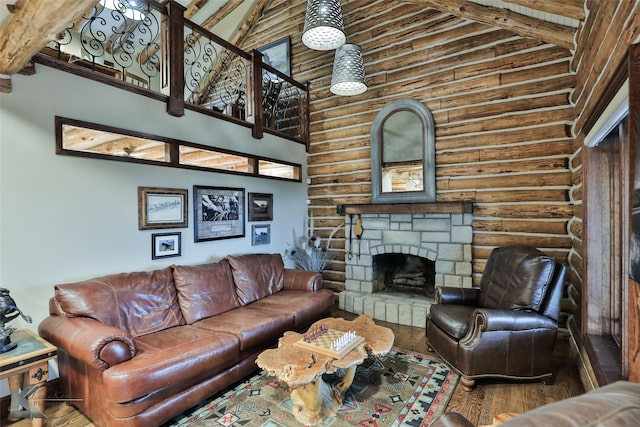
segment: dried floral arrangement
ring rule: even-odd
[[[290,248],[285,251],[286,256],[292,261],[297,269],[308,271],[322,272],[329,263],[336,258],[336,253],[330,250],[331,241],[334,236],[344,224],[339,225],[333,229],[325,244],[320,236],[315,234],[315,230],[313,214],[311,214],[309,221],[309,227],[305,236],[297,236],[294,228],[293,233],[293,244],[289,244]]]

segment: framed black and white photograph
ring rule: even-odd
[[[181,255],[181,232],[175,232],[173,233],[156,233],[152,234],[152,259],[156,259],[179,256]]]
[[[194,241],[198,242],[210,240],[245,237],[245,219],[244,204],[245,190],[241,188],[215,187],[204,186],[194,186]]]
[[[138,209],[139,229],[183,228],[188,226],[188,190],[184,189],[144,187],[138,187]]]
[[[257,49],[263,54],[262,62],[267,64],[286,75],[291,77],[291,55],[290,57],[291,46],[290,37],[286,37],[268,44]]]
[[[268,244],[270,243],[270,225],[267,224],[263,225],[252,225],[252,246]]]
[[[248,193],[248,221],[271,221],[273,218],[273,194],[261,193]]]

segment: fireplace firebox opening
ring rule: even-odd
[[[432,298],[435,296],[435,262],[423,257],[409,254],[395,253],[376,254],[373,258],[373,284],[374,292],[404,292],[422,295]]]

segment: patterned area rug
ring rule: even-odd
[[[357,368],[356,376],[342,406],[335,417],[326,418],[322,425],[335,427],[348,426],[377,427],[390,426],[426,426],[445,409],[460,377],[448,365],[433,357],[400,350],[394,348],[387,356],[370,358]],[[285,427],[302,425],[294,417],[291,411],[290,388],[276,378],[260,372],[226,392],[211,399],[176,418],[165,426],[180,427]]]

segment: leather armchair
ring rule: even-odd
[[[490,255],[481,278],[480,287],[466,288],[440,287],[436,289],[436,304],[432,304],[426,326],[428,346],[462,375],[461,382],[466,391],[471,391],[477,378],[490,377],[499,377],[515,379],[531,379],[540,378],[547,382],[552,380],[552,355],[556,334],[566,266],[533,247],[520,245],[495,248]]]

